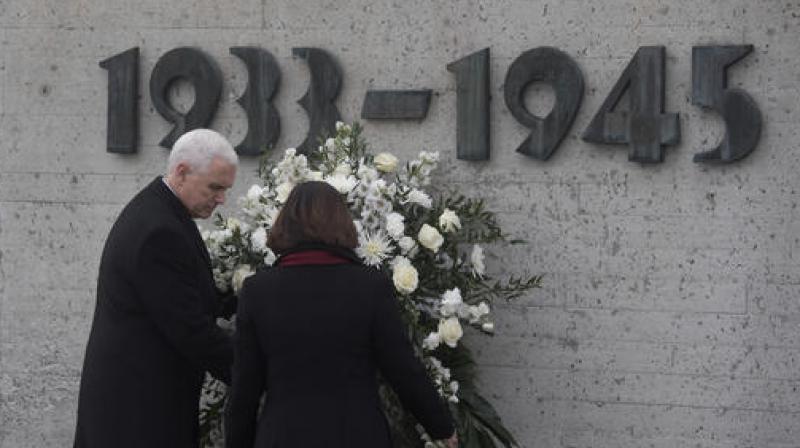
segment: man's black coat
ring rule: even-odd
[[[94,318],[85,356],[80,389],[75,444],[76,448],[182,448],[198,446],[198,401],[205,370],[228,383],[232,358],[232,347],[229,337],[216,326],[215,319],[219,307],[208,255],[196,225],[179,200],[158,177],[131,200],[117,219],[106,241],[100,265]]]
[[[398,303],[391,280],[376,269],[356,264],[280,266],[258,273],[246,281],[239,298],[233,376],[226,412],[226,448],[391,448],[387,422],[381,410],[376,374],[379,369],[404,404],[423,425],[431,436],[438,439],[450,437],[454,430],[451,416],[413,350],[401,320]],[[336,248],[325,249],[357,262],[355,254]],[[264,391],[266,399],[257,422],[258,401]]]

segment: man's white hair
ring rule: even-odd
[[[193,171],[205,172],[214,158],[219,157],[233,165],[238,165],[238,156],[229,141],[223,136],[217,132],[209,129],[195,129],[184,134],[174,143],[167,162],[167,174],[172,173],[179,163],[187,163]]]

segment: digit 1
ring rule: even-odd
[[[749,94],[740,89],[727,88],[727,69],[752,51],[753,45],[741,45],[737,46],[697,46],[692,48],[692,103],[716,111],[724,120],[726,131],[720,145],[711,150],[695,154],[693,162],[716,162],[729,163],[742,159],[754,151],[760,138],[762,123],[762,117],[758,106]]]
[[[517,121],[531,130],[530,134],[515,151],[540,160],[547,160],[555,151],[573,123],[582,100],[584,88],[583,76],[580,69],[570,56],[556,48],[548,47],[540,47],[526,51],[513,61],[507,72],[504,87],[505,103]],[[544,118],[537,117],[528,111],[524,103],[524,93],[528,86],[535,82],[544,82],[550,84],[555,92],[555,103],[549,114]]]
[[[107,122],[107,152],[116,153],[133,153],[137,152],[138,126],[138,102],[139,48],[135,47],[101,61],[98,66],[108,71],[108,99]]]
[[[275,144],[280,134],[280,120],[278,112],[271,101],[277,90],[280,79],[280,70],[272,54],[263,49],[255,47],[232,47],[229,52],[238,57],[245,63],[248,73],[248,84],[241,97],[236,100],[247,113],[248,123],[248,130],[247,134],[240,144],[235,148],[238,153],[244,155],[258,155]]]
[[[222,88],[222,75],[214,60],[198,49],[187,47],[180,47],[169,51],[160,58],[153,69],[150,80],[150,93],[155,109],[167,120],[175,125],[170,133],[161,140],[160,145],[170,149],[179,136],[190,130],[208,126],[217,110]],[[195,93],[195,102],[185,115],[174,109],[168,100],[168,90],[171,84],[179,78],[184,78],[194,85]]]
[[[631,60],[582,135],[583,141],[610,144],[629,144],[628,160],[643,163],[661,163],[665,159],[663,145],[674,145],[680,142],[680,125],[678,113],[664,113],[665,71],[665,50],[663,46],[646,46],[639,48]],[[629,106],[627,111],[613,112],[626,91],[628,92]]]
[[[490,156],[490,51],[488,47],[447,65],[447,70],[456,74],[457,144],[457,158],[463,160],[488,160]]]
[[[297,148],[298,153],[307,154],[314,150],[318,147],[318,140],[324,135],[333,135],[335,131],[335,123],[340,120],[340,114],[334,103],[340,91],[342,80],[341,71],[333,58],[326,52],[318,48],[293,48],[293,55],[306,60],[310,70],[310,83],[305,95],[297,102],[302,106],[309,116],[310,125],[306,138]]]

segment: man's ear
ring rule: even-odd
[[[175,173],[179,179],[183,180],[187,174],[189,174],[191,170],[188,164],[184,163],[185,162],[181,162],[176,165],[175,169]]]

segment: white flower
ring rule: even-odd
[[[263,252],[267,250],[266,241],[267,243],[267,238],[266,229],[263,227],[259,227],[254,231],[252,233],[250,239],[253,249],[259,252]]]
[[[257,185],[252,185],[246,194],[247,199],[254,202],[259,200],[262,195],[263,191],[262,187],[256,184]]]
[[[335,128],[337,132],[342,130],[344,128],[349,126],[340,121],[336,121],[335,126]]]
[[[458,287],[445,291],[442,295],[440,310],[441,314],[446,317],[457,313],[462,306],[463,301]]]
[[[484,255],[483,250],[480,246],[476,244],[473,248],[471,255],[472,272],[474,276],[478,277],[482,277],[485,272]]]
[[[405,236],[398,240],[398,245],[401,249],[401,254],[407,255],[417,246],[413,238]]]
[[[322,181],[323,179],[323,175],[321,171],[309,171],[307,174],[307,180],[314,181]]]
[[[334,170],[333,174],[338,175],[348,176],[352,174],[352,171],[350,165],[346,163],[339,163]]]
[[[397,261],[393,268],[393,272],[392,279],[395,286],[398,291],[404,294],[409,294],[416,290],[418,283],[418,272],[408,260],[403,257],[398,257],[405,261]]]
[[[473,323],[478,322],[483,316],[488,315],[490,311],[489,307],[486,302],[482,302],[476,306],[469,306],[469,312],[470,322]]]
[[[433,252],[437,252],[444,240],[441,234],[433,227],[424,223],[418,234],[417,238],[421,245],[425,247]]]
[[[359,237],[359,245],[356,249],[356,253],[363,259],[367,265],[373,266],[377,266],[388,257],[390,249],[390,244],[386,236],[381,232],[375,232],[377,233],[363,235]]]
[[[404,229],[405,229],[404,222],[404,217],[398,213],[394,212],[390,212],[386,217],[386,229],[390,237],[396,240],[400,239],[403,235]]]
[[[441,338],[438,332],[432,332],[424,339],[422,344],[424,349],[432,351],[436,349],[441,343]]]
[[[271,249],[267,248],[266,250],[266,254],[264,257],[264,262],[267,266],[271,266],[275,261],[277,258],[276,256]]]
[[[254,274],[254,272],[249,264],[242,264],[235,269],[233,273],[232,282],[234,293],[238,294],[242,286],[245,279],[250,276]]]
[[[398,159],[393,155],[387,152],[383,152],[375,156],[374,161],[375,167],[380,171],[387,173],[393,172],[396,168],[398,163]]]
[[[484,332],[491,333],[494,331],[494,324],[491,322],[484,322],[481,327]]]
[[[276,189],[277,196],[276,197],[276,201],[280,203],[284,203],[294,187],[293,183],[285,182],[277,186]]]
[[[225,226],[232,231],[240,230],[242,226],[242,222],[237,219],[233,217],[229,217],[226,221]]]
[[[443,212],[439,218],[439,226],[443,232],[454,232],[462,227],[459,218],[454,211],[447,208],[445,208]]]
[[[333,138],[328,138],[325,142],[324,147],[326,150],[331,151],[335,148],[335,139]]]
[[[457,317],[452,317],[445,320],[439,320],[438,333],[443,341],[450,347],[455,348],[458,342],[463,335],[463,331],[458,319]]]
[[[432,201],[430,197],[424,192],[420,190],[416,189],[412,189],[408,194],[407,198],[405,202],[408,203],[415,203],[421,205],[422,207],[429,208],[432,206]]]
[[[338,174],[333,174],[335,175],[325,177],[325,181],[342,194],[347,194],[357,185],[357,180],[353,176]]]

